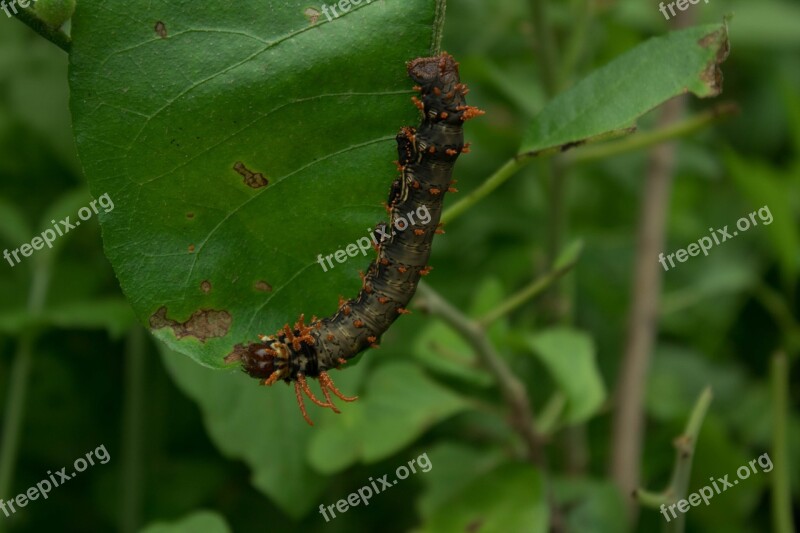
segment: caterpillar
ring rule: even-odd
[[[396,135],[399,177],[393,181],[386,206],[390,224],[379,224],[375,231],[383,236],[379,241],[373,237],[377,256],[362,276],[362,288],[357,297],[350,300],[340,299],[337,312],[329,318],[319,319],[313,317],[307,325],[303,314],[291,328],[288,323],[274,335],[259,335],[260,341],[235,350],[226,358],[226,362],[240,361],[242,370],[265,385],[271,385],[280,380],[294,382],[296,399],[303,417],[309,425],[313,425],[304,405],[304,395],[318,406],[340,412],[333,402],[331,394],[346,402],[356,401],[357,397],[348,397],[337,389],[328,373],[330,369],[339,368],[367,347],[376,347],[380,337],[400,315],[409,313],[406,306],[414,294],[420,278],[432,270],[427,264],[434,234],[444,232],[438,228],[445,192],[455,192],[451,178],[453,166],[459,155],[469,151],[463,140],[463,123],[484,113],[478,108],[466,105],[464,98],[469,89],[460,82],[457,62],[445,52],[438,56],[415,59],[407,63],[407,71],[420,95],[411,98],[423,117],[418,128],[404,127]],[[395,222],[419,209],[429,210],[428,223],[415,229],[396,227]],[[321,401],[311,391],[307,378],[317,378],[326,401]],[[398,229],[389,235],[386,228]]]

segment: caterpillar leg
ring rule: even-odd
[[[314,403],[319,406],[325,408],[330,408],[336,412],[338,411],[333,404],[329,401],[326,403],[319,400],[312,392],[304,375],[302,374],[298,374],[295,383],[295,392],[297,401],[302,415],[308,424],[313,426],[313,423],[308,415],[304,404],[303,393]],[[326,392],[326,397],[328,396]]]
[[[329,390],[334,393],[337,397],[346,402],[352,402],[358,399],[358,396],[350,397],[345,396],[336,388],[327,372],[321,372],[319,376],[320,385],[327,398],[328,396],[327,390]]]

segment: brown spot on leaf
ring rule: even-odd
[[[256,282],[254,286],[257,291],[264,292],[271,292],[273,289],[271,285],[265,281],[261,280],[257,282]]]
[[[162,39],[166,39],[168,36],[166,26],[162,21],[158,21],[156,24],[154,29],[157,35],[159,35]]]
[[[186,215],[187,218],[189,219],[193,219],[195,215],[193,212],[188,212]]]
[[[723,24],[723,27],[716,31],[706,35],[697,41],[700,46],[705,48],[717,46],[717,52],[714,58],[707,64],[705,69],[700,73],[700,78],[710,90],[709,94],[704,96],[717,96],[722,92],[723,80],[723,75],[720,66],[728,57],[730,49],[730,45],[727,32],[727,26]]]
[[[207,294],[212,290],[212,286],[210,282],[207,280],[205,280],[201,282],[200,287],[203,292]]]
[[[303,13],[312,25],[316,24],[321,14],[318,10],[311,7],[308,7]]]
[[[188,251],[191,253],[193,253],[195,250],[195,246],[194,244],[190,244],[188,247]]]
[[[246,185],[252,188],[257,189],[268,185],[269,183],[268,179],[266,179],[262,173],[255,173],[249,170],[241,161],[235,163],[233,169],[242,176]]]
[[[222,310],[202,309],[195,312],[184,322],[179,322],[173,319],[167,318],[167,308],[163,306],[150,317],[149,322],[150,327],[155,330],[167,327],[171,328],[178,339],[189,336],[194,337],[203,342],[210,338],[222,337],[227,334],[232,322],[232,316],[226,311]]]

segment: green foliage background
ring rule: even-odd
[[[231,276],[210,301],[188,290],[178,258],[148,265],[149,277],[135,279],[143,265],[130,262],[149,242],[166,250],[191,230],[181,225],[188,206],[206,194],[212,226],[226,215],[220,206],[251,191],[222,188],[218,180],[236,154],[218,151],[172,175],[166,189],[149,191],[138,214],[116,174],[143,180],[179,163],[187,154],[158,152],[171,139],[190,144],[195,130],[210,144],[225,119],[261,112],[270,94],[294,90],[294,81],[252,69],[211,110],[156,126],[125,162],[114,164],[136,120],[117,109],[105,109],[94,128],[86,126],[95,94],[143,84],[142,93],[168,97],[179,65],[147,77],[148,56],[114,65],[94,79],[73,79],[70,117],[67,55],[15,21],[0,16],[0,248],[13,249],[90,201],[85,172],[95,197],[113,189],[117,218],[103,216],[105,255],[96,219],[67,234],[53,252],[40,252],[14,268],[0,262],[0,395],[4,417],[17,380],[12,363],[27,353],[31,366],[15,470],[6,500],[103,443],[112,461],[90,469],[9,519],[0,514],[0,530],[176,531],[459,531],[480,523],[483,531],[542,531],[552,517],[545,487],[552,488],[567,531],[625,532],[623,498],[609,481],[612,405],[624,346],[647,150],[571,166],[565,242],[583,241],[574,270],[564,278],[568,323],[558,324],[548,297],[531,302],[493,324],[487,335],[529,390],[535,412],[547,419],[545,406],[562,405],[549,421],[548,473],[520,461],[518,437],[507,427],[501,394],[466,342],[443,322],[418,312],[396,322],[381,344],[335,378],[340,390],[362,396],[339,415],[312,409],[313,430],[302,423],[290,388],[263,389],[239,372],[204,368],[217,365],[232,342],[180,345],[162,329],[158,335],[174,352],[139,327],[156,306],[160,289],[184,318],[200,305],[233,306],[249,320],[262,295],[237,293]],[[792,1],[714,2],[692,6],[696,24],[715,24],[732,11],[723,98],[738,103],[742,113],[678,140],[665,253],[679,249],[767,203],[775,222],[752,229],[665,274],[657,343],[647,385],[643,485],[654,489],[667,485],[675,456],[670,442],[680,433],[701,389],[711,384],[715,397],[699,438],[689,491],[772,449],[769,356],[782,347],[797,363],[800,191],[800,10]],[[343,99],[337,103],[344,130],[328,108],[302,110],[320,118],[309,124],[287,117],[237,146],[241,156],[262,157],[280,176],[307,148],[312,158],[383,134],[385,138],[348,158],[309,172],[307,197],[284,197],[271,183],[267,243],[256,240],[261,224],[224,240],[208,271],[243,272],[269,265],[282,233],[300,225],[300,238],[287,244],[301,257],[336,248],[374,222],[393,174],[386,171],[397,126],[415,123],[403,71],[387,67],[429,50],[434,3],[422,1],[414,16],[384,0],[399,16],[358,30],[346,18],[329,25],[339,38],[320,40],[303,53],[363,72],[388,50],[392,59],[359,81],[397,94],[386,100]],[[457,57],[473,103],[488,113],[466,126],[473,150],[456,165],[461,199],[519,151],[551,147],[532,134],[546,98],[530,2],[457,0],[448,5],[442,48]],[[429,284],[470,317],[479,318],[545,272],[549,231],[546,159],[536,161],[451,224],[435,242]],[[655,6],[633,1],[595,2],[577,0],[549,5],[553,33],[561,47],[565,89],[669,27]],[[126,35],[134,22],[152,35],[155,20],[179,20],[183,12],[224,25],[247,17],[279,33],[290,3],[244,2],[239,8],[178,2],[166,13],[148,14],[143,5],[109,23],[108,5],[88,2],[79,5],[73,35],[92,45],[77,46],[72,66]],[[756,531],[770,523],[769,476],[761,474],[688,513],[687,531]],[[354,260],[338,271],[304,279],[308,294],[287,291],[248,327],[230,333],[240,341],[271,330],[300,311],[328,313],[337,293],[355,294],[361,265]],[[327,524],[317,511],[426,452],[433,466]],[[563,104],[567,110],[608,115],[618,130],[637,118],[613,113],[615,89],[605,82]],[[669,62],[682,63],[656,46],[639,82],[671,95]],[[181,44],[199,68],[224,59],[227,41],[205,36]],[[790,369],[789,450],[800,446],[796,365]],[[333,216],[324,178],[341,185],[342,200],[355,209]],[[657,512],[642,510],[638,531],[652,531],[664,521]],[[795,453],[788,467],[796,510],[800,467]],[[690,98],[688,114],[702,112],[715,102]],[[642,132],[654,129],[657,111],[637,121]],[[261,145],[297,151],[262,156]],[[359,120],[362,109],[385,113]],[[123,106],[126,92],[112,94]],[[293,272],[290,260],[278,274]]]

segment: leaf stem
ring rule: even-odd
[[[639,133],[622,141],[605,143],[578,148],[574,151],[574,155],[566,157],[564,163],[571,164],[588,162],[650,147],[669,140],[689,135],[723,118],[738,112],[738,106],[730,101],[720,104],[705,112],[651,132]],[[537,154],[521,153],[505,163],[477,188],[445,211],[441,220],[446,224],[456,219],[504,183],[520,170],[532,162]],[[557,152],[551,151],[540,155],[546,156]]]
[[[559,84],[557,65],[557,52],[555,42],[552,32],[552,25],[549,21],[547,0],[530,0],[535,34],[536,35],[537,47],[540,57],[541,71],[543,84],[549,97],[553,97],[558,92]]]
[[[130,331],[126,345],[125,372],[126,383],[125,388],[123,424],[122,490],[123,498],[120,520],[120,530],[124,533],[131,533],[139,531],[143,481],[142,476],[143,469],[142,465],[144,437],[143,432],[144,424],[143,409],[145,390],[145,368],[146,346],[144,329],[137,323]]]
[[[443,36],[446,10],[446,6],[447,0],[436,0],[435,11],[433,26],[433,32],[430,52],[432,56],[439,54],[441,50],[441,41]]]
[[[485,328],[497,320],[513,311],[528,301],[541,294],[560,278],[573,269],[577,261],[577,257],[567,263],[552,270],[534,281],[517,293],[487,313],[477,321],[478,325]]]
[[[785,338],[785,343],[790,355],[793,355],[800,351],[800,325],[796,320],[791,310],[778,292],[768,285],[762,282],[755,289],[755,297],[772,316],[778,326],[780,327]]]
[[[38,335],[37,331],[28,329],[21,334],[11,370],[6,403],[3,418],[2,441],[0,448],[0,498],[4,499],[10,497],[21,436],[21,428],[25,410],[28,386],[30,379],[34,346]],[[34,269],[28,297],[27,312],[32,315],[40,313],[44,305],[50,280],[50,262],[45,260],[34,261]],[[0,521],[0,532],[4,529],[3,521]]]
[[[508,161],[504,164],[476,189],[446,210],[443,214],[441,220],[444,224],[448,224],[472,207],[504,183],[518,171],[532,161],[532,158],[524,156],[522,157],[516,157]]]
[[[792,514],[791,490],[789,476],[789,456],[787,446],[788,439],[787,434],[788,392],[789,366],[786,355],[782,353],[776,353],[772,358],[770,367],[771,381],[773,426],[772,443],[772,461],[774,465],[771,480],[772,488],[771,492],[773,525],[775,531],[779,533],[791,533],[795,531]]]
[[[71,47],[71,38],[58,28],[52,28],[43,20],[38,16],[33,8],[21,8],[17,6],[13,14],[20,21],[44,38],[57,46],[67,53],[70,53]]]
[[[663,505],[670,505],[684,498],[687,492],[690,480],[694,453],[700,430],[713,397],[711,387],[706,387],[700,395],[695,404],[683,433],[673,442],[676,449],[676,457],[670,483],[666,490],[660,493],[653,493],[639,488],[634,492],[634,496],[640,504],[652,508],[659,508]],[[670,518],[666,526],[666,532],[679,533],[684,532],[685,522],[685,514],[677,512],[677,517]]]
[[[501,358],[487,338],[485,330],[450,304],[433,289],[423,282],[419,282],[417,291],[420,296],[416,301],[416,307],[441,318],[462,336],[475,350],[480,361],[494,377],[511,412],[511,425],[525,443],[527,460],[544,469],[543,440],[535,428],[528,393],[524,385],[514,374],[503,358]]]
[[[592,145],[574,150],[571,155],[566,156],[569,162],[576,164],[594,161],[649,147],[673,139],[687,136],[706,127],[711,124],[739,112],[739,106],[733,102],[722,102],[703,112],[653,131],[637,133],[619,141]]]

